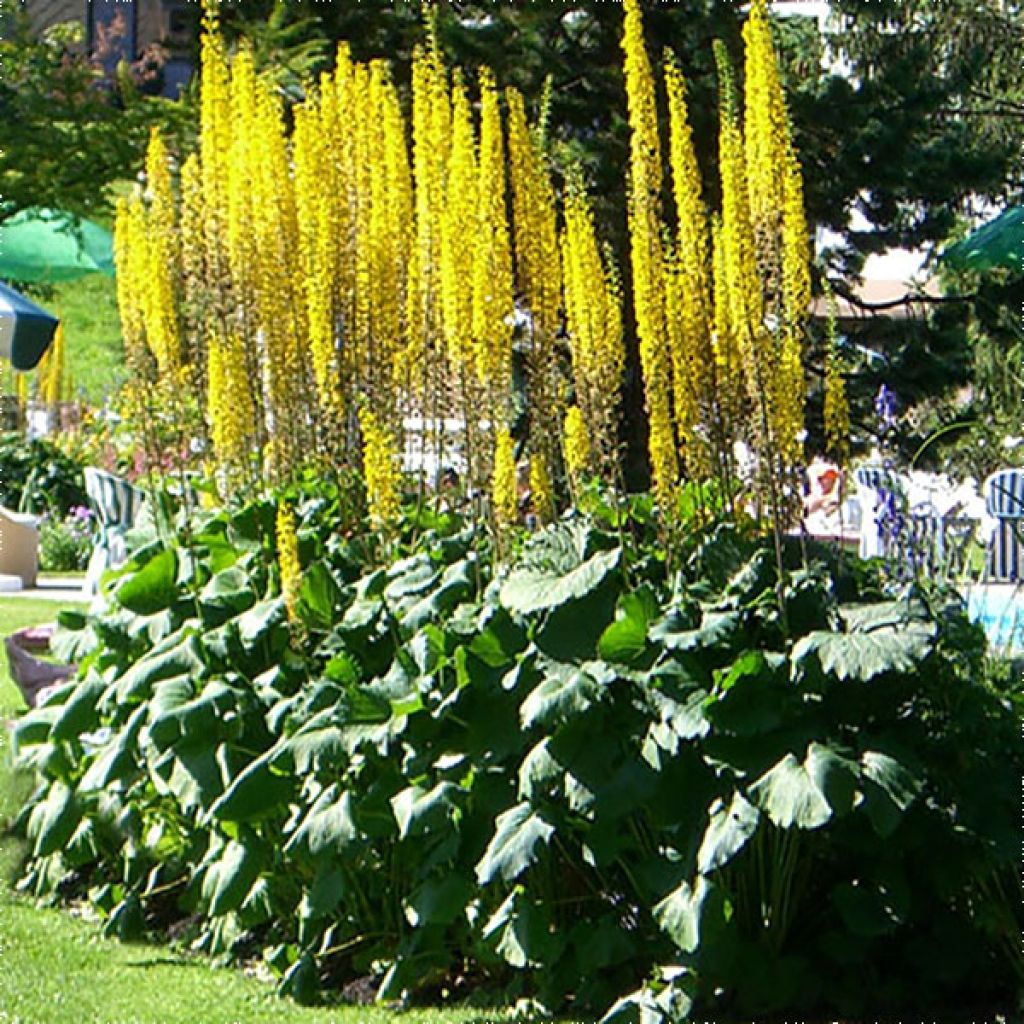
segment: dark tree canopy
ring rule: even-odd
[[[9,5],[0,7],[0,206],[5,216],[31,206],[53,207],[86,215],[107,212],[110,201],[106,186],[119,179],[134,177],[142,160],[151,123],[180,124],[184,113],[173,104],[140,95],[130,68],[121,68],[116,83],[105,82],[102,68],[95,56],[81,52],[82,26],[74,22],[58,25],[36,36],[23,9]]]

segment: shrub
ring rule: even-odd
[[[62,653],[81,659],[81,677],[17,724],[15,748],[40,781],[22,819],[33,849],[23,884],[39,896],[67,890],[86,894],[120,936],[189,916],[198,950],[264,956],[290,995],[312,1000],[318,987],[373,973],[383,997],[485,989],[488,998],[528,997],[549,1010],[661,1015],[947,1009],[960,1001],[1007,998],[1020,980],[1016,783],[1024,771],[1016,714],[983,680],[984,640],[953,595],[920,587],[886,601],[864,568],[793,558],[780,582],[772,552],[726,525],[692,531],[669,567],[648,529],[644,503],[615,531],[607,509],[564,521],[532,538],[505,570],[493,571],[486,543],[456,518],[425,513],[406,523],[399,559],[378,567],[366,538],[346,532],[330,488],[295,502],[303,576],[294,623],[287,622],[273,558],[275,502],[263,501],[194,522],[188,547],[154,540],[138,551],[99,612],[63,616]]]
[[[12,509],[28,512],[49,512],[65,517],[74,507],[87,505],[87,501],[81,464],[73,460],[52,443],[43,439],[27,439],[17,433],[0,434],[0,504]]]
[[[73,571],[86,569],[93,547],[92,513],[87,506],[75,506],[63,520],[46,515],[40,525],[40,567],[47,571]]]

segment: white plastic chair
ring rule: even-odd
[[[39,539],[38,521],[35,516],[15,513],[0,506],[0,576],[15,577],[21,581],[22,588],[29,588],[34,586],[37,580]]]
[[[127,559],[125,535],[133,526],[146,496],[144,492],[135,487],[126,480],[94,467],[84,469],[86,492],[97,519],[99,530],[98,539],[89,562],[84,587],[85,593],[91,595],[97,592],[101,578],[108,569],[120,567]]]

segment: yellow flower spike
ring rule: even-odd
[[[363,439],[363,469],[370,515],[377,523],[393,523],[400,515],[400,478],[396,464],[397,454],[392,436],[368,407],[364,406],[359,411],[360,427]]]
[[[210,339],[207,346],[207,415],[214,451],[221,465],[233,467],[228,479],[237,479],[237,471],[244,463],[249,453],[255,413],[246,370],[243,342],[236,334],[224,340]]]
[[[790,135],[779,73],[765,0],[753,0],[749,15],[743,29],[745,48],[744,86],[745,90],[744,141],[752,220],[773,232],[777,231],[777,223],[782,207],[784,162],[786,152],[790,145]]]
[[[583,414],[578,406],[574,405],[567,410],[563,430],[563,449],[567,471],[574,485],[578,487],[590,471],[591,445],[586,423]]]
[[[712,467],[711,440],[719,430],[716,375],[711,340],[712,310],[707,213],[704,203],[702,182],[694,148],[687,103],[685,78],[675,61],[668,57],[665,71],[670,123],[670,161],[678,227],[675,245],[675,257],[667,277],[669,342],[672,356],[676,423],[684,449],[684,459],[691,475],[708,476]]]
[[[447,169],[448,199],[443,212],[442,233],[441,285],[445,336],[449,358],[456,371],[466,371],[471,367],[473,356],[472,338],[473,294],[473,246],[467,241],[473,238],[476,229],[478,170],[470,104],[461,78],[456,76],[452,92],[452,145]]]
[[[176,290],[174,278],[178,262],[179,246],[174,198],[171,183],[168,152],[159,131],[155,127],[151,132],[146,161],[148,207],[145,218],[146,244],[146,282],[144,308],[147,342],[161,374],[174,374],[181,360]]]
[[[25,414],[29,397],[27,373],[22,372],[15,372],[14,376],[15,396],[19,412],[22,417]]]
[[[556,339],[561,323],[562,273],[554,189],[544,153],[540,146],[540,132],[530,129],[522,95],[513,88],[505,92],[508,111],[509,173],[513,203],[515,267],[518,290],[529,309],[529,325],[524,337],[528,394],[532,415],[538,423],[557,422],[560,403],[561,369]],[[547,431],[537,431],[534,444],[552,466],[558,458],[558,439]]]
[[[535,454],[530,457],[529,475],[532,509],[541,523],[551,522],[555,516],[555,503],[552,483],[545,458],[540,454]]]
[[[281,590],[289,620],[293,622],[297,621],[297,613],[298,599],[302,581],[302,569],[299,554],[294,510],[288,502],[282,500],[278,505],[276,517],[276,545],[281,584]]]
[[[662,180],[654,80],[644,43],[642,19],[638,0],[624,0],[624,33],[622,42],[631,138],[630,175],[628,206],[636,321],[649,424],[649,453],[655,490],[664,509],[668,509],[678,476],[678,463],[672,419],[671,386],[671,365],[666,322],[666,286],[659,196]]]
[[[577,172],[571,174],[565,198],[565,228],[562,239],[563,258],[564,298],[578,408],[569,414],[578,419],[588,437],[586,461],[590,460],[590,449],[593,444],[602,473],[609,476],[613,473],[616,460],[617,419],[625,364],[621,312],[621,289],[610,255],[603,258],[598,246],[590,204]]]
[[[517,470],[515,460],[513,441],[508,430],[502,427],[496,431],[492,488],[492,499],[495,522],[500,531],[514,526],[518,519],[518,499]]]
[[[805,323],[808,317],[811,300],[810,251],[810,236],[805,215],[802,175],[798,157],[791,146],[785,156],[783,185],[782,230],[782,271],[783,317],[788,326],[796,328]]]
[[[836,327],[836,306],[834,294],[825,278],[824,289],[827,303],[825,372],[824,383],[824,425],[827,450],[841,466],[848,459],[850,447],[850,415],[842,359],[838,347]]]
[[[511,384],[512,354],[513,279],[506,204],[505,154],[499,100],[493,74],[484,68],[480,73],[481,107],[480,149],[478,171],[478,215],[473,264],[473,333],[478,377],[491,393],[491,418],[498,423],[505,418]]]
[[[443,335],[441,288],[440,282],[442,225],[445,203],[444,180],[451,142],[452,116],[446,72],[433,35],[429,49],[418,48],[414,54],[412,73],[412,176],[414,184],[414,218],[413,241],[408,264],[406,345],[396,372],[415,395],[424,395],[428,348]]]
[[[148,269],[148,250],[143,209],[139,198],[117,200],[113,245],[115,258],[118,307],[126,353],[130,364],[135,360],[146,346],[146,326],[143,285]]]
[[[538,332],[546,337],[557,331],[561,290],[561,272],[554,190],[544,157],[537,140],[539,134],[529,129],[523,96],[516,89],[507,89],[506,96],[508,109],[509,165],[513,199],[517,283],[530,308]]]

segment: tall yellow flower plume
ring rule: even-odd
[[[485,69],[480,72],[481,129],[477,195],[478,199],[477,231],[474,241],[473,279],[473,331],[477,370],[481,382],[487,385],[492,397],[492,415],[497,422],[504,419],[511,384],[512,352],[513,280],[506,203],[505,154],[498,94],[492,73]]]
[[[568,412],[578,418],[591,438],[587,443],[587,460],[592,439],[602,474],[611,475],[616,459],[617,421],[625,362],[622,328],[620,287],[610,255],[603,259],[598,244],[589,200],[583,186],[580,172],[570,172],[565,198],[565,228],[563,234],[564,300],[572,359],[572,367],[578,408]]]
[[[463,371],[471,366],[473,358],[473,249],[471,240],[476,232],[478,172],[470,105],[461,76],[456,76],[452,91],[452,142],[447,171],[447,198],[442,217],[441,282],[445,335],[449,357],[457,371]]]
[[[554,190],[543,153],[538,146],[536,133],[530,129],[522,96],[516,89],[507,89],[506,96],[508,110],[509,168],[513,199],[515,238],[516,274],[519,289],[524,295],[535,323],[535,332],[547,338],[557,330],[561,287],[561,272]]]
[[[359,419],[363,442],[363,468],[370,514],[377,523],[391,523],[398,518],[400,511],[400,480],[396,462],[397,454],[392,436],[382,425],[373,411],[363,405],[359,412]]]
[[[169,164],[169,155],[158,128],[151,131],[146,163],[148,209],[146,217],[147,251],[145,318],[147,341],[161,374],[172,374],[179,368],[181,360],[175,277],[179,252],[179,240]]]
[[[230,335],[225,339],[210,338],[207,348],[207,414],[214,451],[221,463],[230,468],[228,484],[237,481],[240,469],[248,459],[252,446],[255,410],[247,375],[243,342],[238,335]]]
[[[524,336],[530,411],[538,424],[557,422],[561,387],[561,374],[556,338],[560,323],[562,276],[554,189],[545,157],[538,141],[538,133],[530,129],[522,95],[513,88],[506,91],[508,111],[509,163],[515,242],[515,267],[519,290],[529,309],[529,325]],[[551,464],[558,458],[558,440],[551,432],[540,430],[534,442]]]
[[[638,0],[624,0],[624,33],[622,42],[631,135],[630,178],[628,204],[635,311],[649,425],[649,450],[655,490],[664,507],[669,507],[678,476],[678,464],[671,408],[671,364],[666,325],[666,286],[660,210],[660,193],[662,180],[654,81],[644,42],[642,19]]]
[[[278,505],[276,517],[276,543],[282,594],[289,619],[294,622],[297,618],[298,599],[302,581],[302,568],[299,554],[294,510],[288,502],[282,500]]]
[[[590,472],[591,446],[585,419],[579,407],[574,405],[567,410],[563,430],[563,448],[567,472],[576,487]]]
[[[518,499],[517,472],[512,437],[507,429],[498,428],[495,438],[494,463],[492,489],[492,500],[495,521],[500,530],[516,525],[518,517]]]
[[[414,391],[422,393],[427,352],[443,334],[440,276],[442,263],[441,249],[445,172],[451,142],[452,114],[446,73],[435,38],[432,33],[429,49],[418,48],[414,54],[412,72],[412,170],[414,186],[414,233],[408,272],[408,304],[406,346],[399,370]]]
[[[744,78],[745,103],[744,136],[751,214],[755,226],[774,232],[782,209],[783,179],[785,155],[790,143],[790,134],[778,68],[765,0],[753,0],[743,31],[745,47]]]
[[[850,417],[842,357],[839,351],[836,327],[836,306],[834,294],[825,278],[824,290],[828,308],[826,323],[824,392],[824,425],[827,450],[842,466],[849,456],[850,444]]]
[[[546,460],[542,454],[533,454],[530,459],[529,475],[532,509],[541,523],[547,523],[554,519],[555,512],[555,503],[552,483]]]
[[[28,376],[25,372],[15,372],[14,377],[15,391],[15,395],[19,413],[21,417],[25,416],[29,399]]]
[[[707,216],[700,173],[695,154],[687,104],[685,80],[677,63],[668,57],[665,72],[670,123],[670,161],[678,227],[673,260],[668,278],[668,330],[672,357],[676,421],[687,467],[691,475],[706,476],[712,469],[712,445],[720,430],[714,357],[711,346],[712,309]]]

